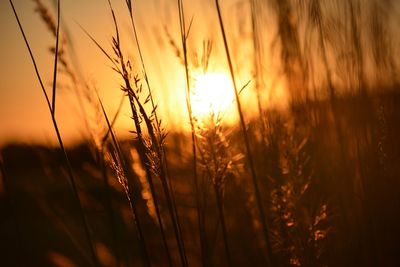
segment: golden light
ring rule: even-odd
[[[221,73],[207,73],[205,74],[200,74],[195,77],[194,85],[192,89],[191,99],[192,109],[193,115],[197,118],[204,118],[212,113],[217,114],[226,112],[232,104],[235,98],[233,86],[232,82],[228,75]]]

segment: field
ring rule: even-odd
[[[14,2],[10,0],[11,8],[30,56],[39,85],[36,92],[43,95],[54,134],[52,145],[9,142],[0,148],[0,266],[268,266],[400,266],[400,99],[398,33],[395,1],[250,0],[234,4],[236,12],[229,13],[230,1],[209,1],[218,38],[210,41],[203,37],[195,15],[191,14],[194,2],[178,0],[174,5],[178,30],[164,29],[168,52],[178,64],[165,70],[172,82],[162,93],[151,65],[146,60],[146,39],[141,37],[135,22],[135,1],[107,1],[113,31],[109,43],[103,44],[83,26],[79,26],[80,32],[110,67],[110,75],[120,82],[116,89],[126,100],[110,99],[78,69],[65,26],[60,28],[62,3],[55,1],[54,10],[45,2],[34,0],[37,14],[53,35],[54,43],[50,50],[52,61],[50,87],[38,68],[37,59]],[[57,113],[62,104],[59,87],[68,87],[77,104],[80,115],[70,117],[80,121],[85,137],[71,145],[67,145]],[[132,42],[128,43],[121,25],[129,25]],[[247,30],[233,31],[242,23]],[[111,101],[117,108],[111,111],[107,108]],[[117,12],[121,7],[126,11],[124,16]],[[136,49],[135,57],[128,49]],[[231,20],[232,13],[240,15]],[[127,130],[120,125],[129,125]]]

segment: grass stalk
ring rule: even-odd
[[[158,197],[155,189],[152,175],[146,153],[147,148],[146,148],[139,117],[138,112],[134,103],[134,99],[132,93],[128,93],[130,100],[132,112],[132,117],[134,121],[136,132],[139,142],[139,146],[138,151],[143,161],[147,179],[153,199],[156,213],[157,219],[159,225],[163,243],[167,256],[169,266],[173,266],[171,254],[166,237],[165,232],[164,225],[162,221],[161,214],[159,207]],[[163,184],[163,188],[166,189],[165,184]]]
[[[251,16],[252,30],[253,54],[254,73],[255,79],[255,85],[258,111],[259,113],[259,117],[261,121],[261,129],[264,134],[265,131],[265,125],[263,113],[263,109],[261,97],[261,91],[263,84],[262,62],[261,43],[259,33],[259,23],[257,17],[257,0],[251,0],[250,5]]]
[[[117,236],[115,214],[113,210],[112,194],[111,187],[107,170],[106,158],[105,157],[104,146],[97,150],[97,156],[101,170],[104,186],[106,193],[105,205],[106,207],[109,219],[109,222],[112,234],[112,243],[114,251],[117,267],[121,266],[120,256],[118,248],[118,238]]]
[[[39,81],[42,91],[44,94],[51,116],[52,121],[56,134],[59,145],[62,151],[65,162],[67,166],[67,171],[72,191],[76,201],[79,208],[79,212],[80,218],[84,227],[85,234],[89,244],[91,257],[94,265],[99,267],[99,265],[90,231],[89,224],[83,209],[79,196],[78,190],[75,181],[75,177],[73,173],[72,168],[61,136],[56,118],[53,109],[46,91],[32,51],[29,43],[27,39],[18,15],[12,0],[9,0],[10,4],[12,8],[20,30],[30,55],[33,64],[35,69],[36,75]],[[56,84],[57,72],[56,67],[54,77],[53,86],[54,102],[55,100]],[[59,37],[57,33],[57,43]],[[57,57],[55,57],[55,62],[57,62]],[[55,54],[59,53],[55,50]],[[57,5],[60,5],[59,0]],[[58,13],[58,17],[61,15]]]
[[[214,187],[216,198],[218,211],[221,223],[223,241],[224,245],[227,263],[229,267],[233,266],[232,258],[229,246],[228,239],[228,235],[225,218],[223,203],[223,194],[220,189],[215,183]]]
[[[172,260],[170,250],[167,241],[160,213],[158,200],[154,186],[150,167],[150,163],[148,159],[147,152],[146,142],[144,139],[141,127],[140,114],[144,119],[145,123],[152,141],[152,147],[156,152],[161,164],[159,165],[161,171],[160,176],[165,196],[166,194],[168,208],[170,212],[170,216],[173,223],[176,239],[180,249],[180,253],[182,256],[181,247],[181,240],[177,226],[177,220],[173,211],[170,193],[167,184],[167,179],[164,170],[165,170],[162,159],[163,155],[162,155],[160,143],[158,142],[161,138],[161,131],[159,131],[158,139],[154,131],[153,124],[151,120],[148,116],[137,95],[132,87],[130,80],[128,76],[128,72],[120,46],[118,25],[116,19],[110,0],[109,2],[116,31],[117,37],[114,43],[116,52],[119,59],[122,72],[122,77],[125,83],[125,88],[124,89],[127,93],[136,130],[136,132],[139,142],[139,153],[144,160],[144,164],[147,178],[154,201],[156,212],[164,247],[167,255],[169,265],[172,266]],[[152,104],[152,114],[156,120],[157,129],[160,129],[160,125],[156,113],[156,108],[154,104],[149,83],[147,82],[149,93],[149,98]],[[135,37],[139,46],[136,32],[136,28],[134,26],[135,32]],[[133,16],[130,11],[133,27],[134,25]],[[138,81],[135,77],[135,85],[137,85]],[[142,60],[142,65],[144,68],[144,64]]]
[[[177,230],[180,236],[182,236],[181,231],[181,227],[179,221],[175,200],[174,191],[171,182],[168,178],[168,173],[167,162],[164,148],[162,143],[159,143],[158,140],[162,140],[162,130],[160,126],[162,122],[159,120],[153,95],[146,68],[141,47],[134,18],[132,0],[126,0],[126,4],[128,8],[134,37],[140,60],[144,77],[145,82],[147,86],[150,101],[153,112],[155,122],[155,131],[157,134],[156,138],[157,139],[159,153],[160,155],[162,170],[165,182],[163,182],[163,187],[165,192],[169,191],[168,195],[170,195],[172,207],[175,219],[177,226]],[[183,240],[181,240],[178,245],[181,247],[180,250],[184,257],[181,257],[183,261],[187,261],[185,254],[185,248],[184,250]],[[168,256],[170,254],[169,249],[167,249]]]
[[[161,145],[165,137],[160,128],[160,122],[156,121],[156,127],[160,130],[157,135],[154,129],[152,118],[155,118],[156,107],[153,108],[151,116],[149,117],[137,94],[140,93],[141,89],[140,85],[138,84],[140,80],[136,77],[134,79],[134,85],[131,84],[130,77],[130,62],[126,63],[121,49],[120,42],[119,30],[115,14],[110,1],[108,0],[116,32],[116,36],[113,39],[113,48],[118,60],[114,61],[110,55],[85,31],[86,33],[114,65],[114,70],[119,74],[120,74],[124,82],[122,89],[127,95],[131,109],[132,117],[136,129],[136,133],[139,143],[139,152],[145,161],[144,165],[146,169],[148,181],[155,201],[155,206],[158,206],[154,188],[151,176],[151,154],[146,153],[151,151],[155,152],[159,160],[159,165],[155,167],[161,173],[156,172],[161,181],[167,201],[168,208],[173,226],[180,253],[182,259],[186,258],[182,252],[182,245],[183,243],[177,221],[178,221],[176,213],[173,207],[165,170]],[[160,211],[158,213],[161,230],[165,247],[170,265],[172,265],[172,261],[161,221]],[[141,124],[143,120],[150,136],[150,147],[147,147],[147,142],[144,138]],[[135,91],[133,86],[136,86],[137,92]],[[152,94],[149,93],[148,100]]]
[[[126,84],[128,93],[130,100],[133,116],[135,123],[140,144],[144,150],[148,150],[149,148],[146,147],[144,138],[140,129],[141,129],[138,113],[136,109],[136,103],[138,107],[139,112],[145,123],[150,136],[150,140],[152,141],[151,149],[154,149],[156,154],[159,161],[158,166],[155,166],[159,171],[158,175],[161,181],[171,221],[172,221],[174,232],[178,247],[180,256],[181,262],[183,266],[187,266],[188,264],[184,245],[178,217],[172,194],[170,185],[168,183],[168,179],[166,171],[166,167],[162,152],[161,150],[150,119],[146,113],[144,107],[140,102],[138,97],[133,90],[128,80],[126,80]],[[146,165],[151,164],[150,159],[146,160]]]
[[[199,179],[198,178],[197,167],[198,163],[197,162],[196,139],[196,133],[193,116],[191,104],[191,87],[189,69],[188,59],[187,52],[187,37],[184,12],[183,0],[178,0],[179,17],[180,25],[180,30],[181,38],[184,60],[185,76],[186,84],[186,102],[191,130],[192,157],[192,167],[194,183],[195,195],[197,211],[197,217],[199,229],[200,245],[202,258],[202,262],[203,266],[210,264],[207,255],[208,255],[206,247],[207,247],[206,242],[204,221],[201,215],[202,213],[202,207],[200,197]]]
[[[322,57],[323,63],[325,67],[327,83],[328,83],[328,88],[331,100],[332,101],[334,101],[335,95],[335,89],[332,80],[332,72],[329,65],[327,53],[326,39],[327,39],[323,29],[322,12],[320,2],[316,0],[313,0],[315,8],[315,18],[317,25],[317,29],[319,36],[319,45],[321,49],[322,53]]]
[[[152,91],[148,77],[146,67],[144,61],[143,55],[140,43],[137,32],[136,25],[133,14],[133,10],[132,1],[130,0],[126,0],[126,3],[129,11],[134,37],[138,51],[139,56],[145,81],[148,89],[149,97],[152,107],[153,110],[155,110],[155,104],[153,96]],[[158,131],[160,131],[160,128],[158,122],[158,116],[156,111],[154,114],[156,122],[156,127],[158,127]]]
[[[121,166],[126,180],[126,184],[123,184],[130,207],[133,220],[137,230],[138,236],[138,240],[140,245],[143,262],[143,266],[150,267],[151,263],[148,251],[146,247],[142,226],[138,218],[138,211],[135,204],[133,200],[134,195],[133,192],[132,187],[128,178],[128,174],[126,166],[124,157],[117,138],[112,128],[110,121],[99,96],[98,95],[98,99],[104,116],[108,127],[108,130],[111,136],[113,145],[122,166]]]
[[[244,140],[246,151],[246,158],[248,162],[248,166],[250,169],[258,209],[263,230],[264,237],[267,248],[267,258],[268,266],[271,266],[272,251],[269,234],[269,229],[264,209],[263,207],[260,189],[258,183],[254,162],[250,146],[249,138],[243,113],[237,85],[230,52],[227,40],[226,33],[223,21],[220,7],[219,0],[215,0],[216,8],[217,12],[225,50],[229,68],[230,73],[233,84],[238,113],[239,114],[241,129]]]
[[[59,37],[60,23],[60,16],[61,18],[60,9],[60,1],[62,0],[58,0],[57,3],[57,20],[56,39],[56,43],[54,57],[54,71],[53,75],[52,94],[52,113],[54,117],[55,115],[56,95],[57,84],[58,60],[59,43],[60,35]]]
[[[363,52],[364,51],[362,43],[361,33],[360,26],[360,22],[357,18],[360,11],[360,2],[348,2],[350,20],[351,34],[352,47],[354,52],[354,58],[355,60],[357,80],[358,84],[357,83],[359,94],[363,99],[367,95],[366,84],[364,74],[364,66],[365,62]]]
[[[171,267],[173,266],[173,262],[172,260],[171,253],[167,240],[166,236],[164,223],[163,223],[161,215],[160,206],[154,184],[152,175],[145,158],[141,158],[144,163],[147,180],[149,184],[150,190],[153,200],[157,219],[158,225],[159,223],[160,233],[162,238],[162,242],[166,253],[168,264]],[[145,155],[145,149],[142,144],[141,142],[139,145],[139,155]]]
[[[203,118],[196,126],[198,127],[198,135],[199,139],[197,143],[201,162],[209,182],[212,186],[214,190],[218,215],[216,229],[218,229],[219,223],[221,223],[222,235],[226,258],[227,266],[233,266],[231,254],[228,241],[228,234],[225,217],[224,206],[224,193],[228,174],[232,169],[232,165],[234,165],[236,156],[231,155],[227,149],[229,146],[229,142],[222,129],[222,118],[219,113],[217,114],[210,112],[207,118]]]

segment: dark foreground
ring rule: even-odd
[[[266,124],[260,126],[260,121],[250,123],[252,148],[269,228],[270,238],[273,252],[272,265],[280,266],[400,266],[400,97],[396,92],[372,98],[354,97],[326,102],[311,103],[294,108],[290,116],[270,112],[265,117]],[[0,266],[90,266],[89,246],[84,234],[77,207],[69,186],[61,153],[55,149],[36,146],[9,145],[0,150],[3,163],[0,198]],[[102,169],[94,154],[86,143],[68,151],[77,179],[81,200],[90,225],[99,260],[102,266],[141,266],[140,251],[128,203],[123,190],[110,168]],[[189,137],[170,133],[168,140],[169,171],[174,190],[189,266],[226,266],[225,253],[221,235],[221,226],[214,193],[206,175],[199,175],[202,226],[199,230],[192,171]],[[224,187],[224,212],[233,266],[265,266],[266,257],[251,181],[244,167],[238,164],[226,179]],[[148,213],[148,194],[133,168],[131,174],[135,182],[135,200],[153,266],[168,266],[157,223]],[[159,193],[161,213],[166,225],[166,234],[175,265],[179,266],[178,252],[159,182],[155,183]],[[242,150],[239,133],[234,128],[228,137],[231,141],[228,149],[238,153]],[[123,147],[130,163],[136,162],[129,152],[135,143],[125,141]],[[204,237],[206,246],[200,249],[200,236]]]

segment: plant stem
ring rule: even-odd
[[[113,130],[107,114],[105,110],[101,100],[98,95],[98,99],[102,109],[104,117],[105,117],[109,132],[111,135],[114,146],[118,156],[122,165],[122,169],[127,180],[127,188],[124,188],[126,192],[126,196],[127,196],[130,207],[133,220],[137,230],[139,244],[140,244],[142,259],[143,257],[143,265],[146,267],[150,267],[151,265],[150,259],[145,243],[144,235],[140,221],[138,219],[138,212],[136,207],[133,201],[133,193],[132,188],[128,179],[128,173],[123,155],[119,143],[115,134]]]
[[[232,261],[228,240],[228,236],[225,219],[223,205],[223,198],[221,190],[217,185],[214,185],[214,188],[216,196],[218,211],[221,223],[222,230],[222,234],[225,250],[227,262],[227,264],[229,267],[233,266]]]
[[[222,18],[219,0],[215,0],[216,7],[222,36],[230,73],[233,84],[238,113],[239,114],[241,129],[244,140],[246,151],[246,156],[250,170],[255,193],[257,205],[259,212],[265,241],[267,248],[267,258],[268,266],[271,266],[272,249],[270,244],[269,229],[266,218],[262,202],[262,200],[255,169],[247,131],[244,116],[242,110],[241,102],[239,96],[239,91],[238,91],[232,62],[226,35],[225,29]]]
[[[52,113],[54,117],[55,115],[56,93],[57,85],[57,75],[58,57],[59,39],[60,19],[61,16],[60,11],[60,4],[61,0],[58,0],[57,3],[57,23],[56,36],[56,40],[54,66],[53,80],[52,91]]]
[[[80,200],[79,195],[71,165],[64,146],[54,112],[50,103],[50,101],[43,84],[37,65],[31,49],[20,21],[12,0],[9,0],[22,35],[28,50],[35,69],[36,74],[45,97],[51,116],[52,121],[56,134],[59,145],[63,153],[64,159],[67,166],[67,171],[71,188],[79,209],[80,218],[84,226],[85,234],[89,244],[91,257],[95,266],[99,266],[93,242],[91,237],[89,225],[86,217]],[[54,89],[56,86],[57,69],[55,72],[53,84]],[[59,51],[55,51],[56,55]],[[57,56],[55,61],[57,62]],[[58,34],[57,37],[58,40]]]
[[[191,132],[192,154],[193,154],[192,161],[192,166],[194,182],[195,194],[197,210],[197,216],[199,228],[200,246],[201,247],[202,261],[203,267],[207,264],[204,259],[208,259],[206,250],[206,246],[205,229],[202,218],[200,194],[199,183],[198,179],[197,166],[196,136],[196,132],[194,122],[191,105],[191,88],[189,70],[187,52],[187,41],[185,20],[184,15],[183,0],[178,0],[180,27],[181,39],[184,57],[185,72],[186,84],[186,101],[190,124],[191,128]]]
[[[102,145],[101,149],[97,149],[97,155],[99,163],[101,167],[102,176],[106,193],[105,205],[108,213],[110,226],[112,234],[112,243],[115,255],[115,256],[117,267],[121,266],[119,249],[118,248],[118,243],[117,230],[116,232],[117,226],[116,228],[115,214],[113,210],[112,195],[111,186],[109,181],[109,177],[107,171],[107,167],[106,163],[104,149]]]

